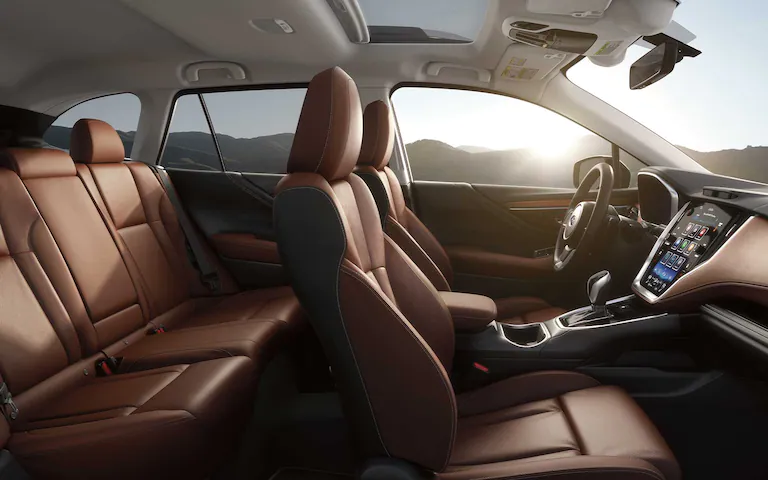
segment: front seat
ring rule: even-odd
[[[373,194],[386,232],[422,271],[438,291],[450,291],[453,278],[453,270],[449,256],[436,238],[411,210],[407,207],[399,181],[394,173],[388,166],[394,142],[394,121],[389,108],[385,102],[379,100],[371,103],[365,108],[362,145],[356,172],[367,183]],[[566,313],[564,309],[552,306],[542,299],[534,297],[509,297],[496,300],[498,322],[517,324],[542,322]]]
[[[285,176],[278,185],[274,208],[274,219],[280,253],[298,297],[320,339],[331,366],[356,447],[368,466],[361,478],[434,478],[446,480],[535,478],[540,479],[635,479],[676,480],[681,477],[677,462],[658,431],[632,399],[618,387],[602,386],[590,377],[570,372],[541,372],[514,377],[465,394],[455,395],[448,372],[452,369],[455,340],[452,319],[434,286],[401,249],[383,233],[374,199],[363,180],[352,174],[362,142],[362,114],[357,89],[351,78],[337,67],[315,75],[308,87]],[[411,477],[366,475],[383,466],[411,471]]]

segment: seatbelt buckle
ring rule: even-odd
[[[6,383],[2,383],[0,386],[0,410],[2,410],[3,416],[10,422],[17,419],[19,414],[19,410],[14,401],[11,394],[9,389]]]
[[[96,367],[97,375],[104,376],[110,376],[116,374],[118,370],[120,363],[121,359],[114,357],[108,356],[96,362]]]
[[[148,331],[148,334],[151,335],[166,333],[166,330],[163,324],[160,324],[160,325]]]
[[[201,275],[201,281],[210,291],[214,292],[218,292],[221,286],[219,276],[217,273],[211,273],[207,275]]]

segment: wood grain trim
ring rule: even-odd
[[[569,206],[571,199],[543,199],[541,200],[534,200],[516,201],[507,203],[507,208],[528,208],[532,209],[541,208],[566,208]]]
[[[260,239],[254,235],[249,233],[222,233],[211,236],[210,239],[215,250],[222,256],[232,259],[252,261],[274,264],[282,264],[276,242]]]

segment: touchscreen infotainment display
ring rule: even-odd
[[[656,295],[660,295],[677,279],[695,267],[713,243],[722,233],[731,221],[733,217],[717,205],[705,203],[689,207],[669,234],[660,248],[655,253],[648,269],[644,274],[641,281],[641,285]]]

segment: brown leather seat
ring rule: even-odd
[[[62,174],[76,182],[74,166],[64,153],[42,154],[52,162],[21,162],[18,169],[26,178],[38,180],[25,185],[14,172],[0,168],[0,302],[3,306],[0,333],[0,380],[6,383],[18,408],[18,416],[12,416],[9,406],[3,404],[0,420],[0,447],[8,448],[33,478],[81,479],[192,478],[205,478],[234,439],[247,414],[254,391],[258,364],[248,357],[228,357],[122,375],[98,376],[95,364],[105,356],[98,349],[122,335],[122,328],[138,328],[142,318],[131,319],[135,307],[119,308],[131,292],[121,292],[120,274],[108,270],[105,276],[95,275],[76,284],[71,275],[79,272],[80,265],[66,262],[59,251],[68,245],[57,245],[49,227],[56,229],[61,223],[36,208],[27,189],[39,197],[43,191],[64,202],[67,186],[48,180]],[[74,303],[84,312],[86,308],[79,298],[78,286],[91,306],[91,315],[106,315],[104,319],[93,324],[85,317],[70,317]],[[91,264],[107,260],[103,252],[82,244],[83,260]],[[77,228],[80,223],[70,215],[70,228]]]
[[[72,275],[71,279],[57,278],[53,280],[72,321],[80,326],[78,333],[87,352],[102,351],[109,355],[122,358],[120,373],[243,354],[254,359],[269,353],[279,332],[302,319],[300,305],[289,289],[280,288],[255,295],[237,294],[232,280],[224,280],[226,296],[191,298],[192,294],[206,291],[186,258],[173,211],[158,181],[145,164],[78,165],[64,152],[45,149],[12,149],[4,151],[3,161],[19,175],[46,223]],[[148,336],[148,331],[163,325],[166,334]],[[99,142],[94,142],[89,151],[99,155]]]
[[[387,457],[404,460],[446,479],[575,478],[679,479],[678,465],[659,433],[636,404],[621,389],[600,385],[594,379],[570,372],[544,372],[511,378],[465,395],[455,396],[448,373],[452,368],[455,338],[451,317],[434,286],[396,243],[383,233],[375,201],[362,179],[352,174],[362,140],[362,114],[355,82],[338,67],[319,73],[309,85],[289,161],[288,174],[279,184],[275,205],[275,221],[281,255],[290,273],[297,293],[328,355],[357,446],[363,459]]]
[[[439,291],[450,291],[453,278],[453,268],[448,253],[429,230],[407,206],[399,181],[394,173],[388,166],[394,142],[394,121],[388,106],[384,101],[374,101],[365,108],[363,126],[363,137],[361,151],[357,164],[356,173],[364,179],[369,186],[376,202],[386,232],[416,264]],[[511,297],[496,299],[499,322],[517,324],[541,322],[565,313],[564,309],[552,306],[540,298],[528,297]]]

